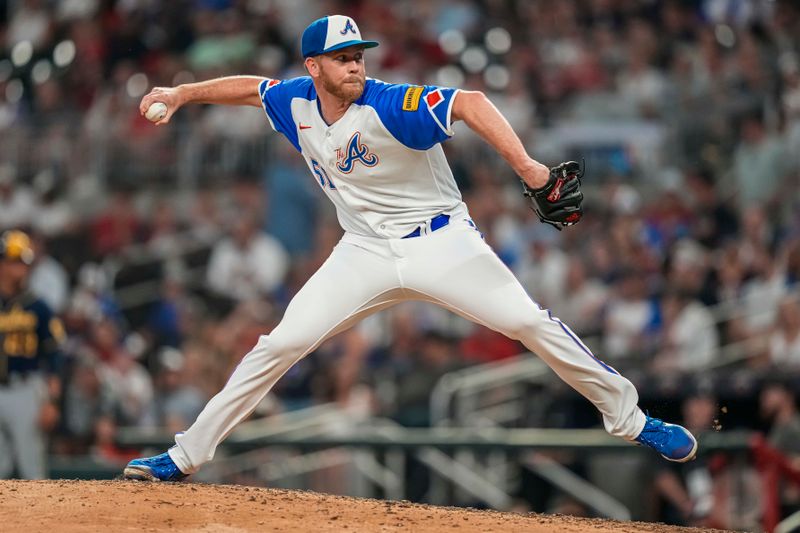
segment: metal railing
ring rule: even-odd
[[[630,510],[617,500],[553,459],[543,454],[532,454],[531,456],[523,460],[522,464],[566,493],[571,495],[579,501],[602,516],[618,520],[631,520],[632,516]]]

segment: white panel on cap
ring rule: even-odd
[[[332,15],[328,17],[328,24],[325,45],[326,50],[330,47],[343,42],[354,40],[361,40],[360,30],[352,18],[340,15]],[[346,26],[349,20],[356,33],[354,34],[348,30],[344,36],[340,33]]]

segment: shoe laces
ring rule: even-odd
[[[662,420],[648,417],[648,421],[638,439],[644,444],[654,447],[661,448],[667,443],[670,437],[670,432]]]
[[[150,461],[156,466],[170,466],[173,462],[167,453],[163,453],[158,455],[151,458]]]

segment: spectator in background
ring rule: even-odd
[[[769,360],[772,365],[784,371],[800,372],[800,300],[796,292],[781,299],[778,309],[777,318],[774,330],[770,336],[769,343]]]
[[[787,120],[786,129],[786,141],[787,153],[792,170],[796,172],[800,171],[800,137],[800,66],[797,54],[793,54],[791,62],[784,69],[783,82],[784,80],[784,91],[782,95],[782,102],[783,110]]]
[[[412,358],[417,349],[421,333],[416,323],[412,306],[405,304],[398,304],[382,314],[374,314],[362,321],[358,327],[371,342],[372,348],[367,357],[363,378],[372,382],[376,394],[379,412],[383,413],[392,408],[395,403],[397,376],[412,366]]]
[[[403,372],[397,375],[397,394],[395,408],[392,418],[401,424],[408,427],[426,427],[430,425],[430,394],[438,381],[444,374],[458,369],[462,364],[456,357],[452,340],[439,332],[431,330],[422,335],[418,350],[412,357],[412,365]]]
[[[65,197],[60,183],[57,183],[54,170],[49,169],[38,173],[34,179],[34,188],[37,194],[36,214],[30,222],[33,229],[38,233],[50,239],[65,233],[72,233],[76,231],[78,224],[76,214],[69,202]]]
[[[320,372],[312,378],[317,382],[314,391],[317,403],[321,401],[336,401],[343,407],[349,408],[353,421],[357,418],[363,419],[365,414],[371,413],[372,408],[364,403],[365,396],[361,394],[361,381],[369,347],[366,337],[362,334],[359,328],[354,328],[340,334],[325,342],[310,356],[318,360]]]
[[[687,373],[699,368],[704,368],[717,358],[719,346],[718,335],[713,317],[705,307],[690,295],[677,289],[668,289],[661,299],[661,331],[660,340],[657,344],[659,349],[652,363],[652,369],[658,372],[670,371]]]
[[[288,255],[280,243],[272,236],[259,231],[256,217],[249,212],[239,216],[232,228],[229,237],[223,239],[214,246],[209,261],[207,273],[207,281],[210,288],[217,293],[236,301],[248,300],[272,293],[280,286],[288,269],[289,260]]]
[[[69,306],[71,310],[92,322],[97,322],[107,318],[113,320],[117,327],[123,327],[125,319],[119,306],[110,290],[108,278],[102,267],[95,263],[88,262],[83,264],[79,269],[77,277],[78,284],[73,292],[71,301]]]
[[[797,289],[800,283],[800,240],[794,239],[787,242],[784,249],[786,264],[786,269],[785,273],[787,286],[791,289]]]
[[[183,353],[173,348],[164,348],[158,353],[159,372],[156,376],[156,393],[154,405],[156,423],[171,433],[176,433],[183,430],[191,424],[199,414],[204,406],[207,399],[200,389],[186,379],[190,376],[185,371],[186,362]]]
[[[147,248],[159,257],[167,258],[179,252],[182,242],[179,233],[180,229],[174,207],[171,202],[161,199],[154,207],[151,214],[148,226]]]
[[[133,426],[144,427],[153,425],[153,410],[154,390],[151,376],[147,371],[137,360],[137,354],[122,342],[122,339],[111,322],[106,320],[98,326],[103,328],[103,335],[110,347],[110,351],[99,367],[98,372],[103,386],[109,391],[111,404],[110,409],[113,422],[115,426]]]
[[[669,247],[678,240],[686,237],[692,224],[692,213],[686,204],[684,191],[685,187],[681,174],[675,169],[671,168],[661,172],[658,178],[659,184],[662,189],[656,197],[655,203],[648,206],[645,216],[646,223],[645,227],[648,243],[656,255],[662,256]]]
[[[656,304],[649,299],[646,281],[642,272],[631,269],[626,269],[620,273],[614,287],[613,294],[609,302],[605,317],[604,332],[604,354],[611,359],[618,359],[645,355],[641,352],[646,348],[645,335],[654,322],[657,310]]]
[[[695,241],[685,238],[675,243],[671,250],[668,269],[665,282],[670,286],[694,298],[705,299],[707,303],[715,303],[715,296],[705,292],[708,271],[706,250]]]
[[[615,256],[605,240],[599,236],[594,235],[589,244],[588,260],[587,263],[591,265],[594,276],[608,288],[610,289],[612,285],[617,279],[620,273],[621,266],[619,262],[619,257]]]
[[[122,252],[126,247],[141,241],[143,237],[144,226],[134,206],[132,193],[128,191],[117,191],[113,193],[108,206],[93,222],[91,232],[92,236],[93,250],[97,257],[112,255]]]
[[[105,390],[99,376],[97,362],[90,354],[83,354],[76,357],[72,366],[70,378],[65,390],[62,428],[64,433],[60,441],[60,453],[77,454],[87,454],[95,438],[95,424],[109,409],[109,391]]]
[[[559,302],[553,305],[553,309],[562,321],[571,325],[572,329],[581,336],[598,334],[602,330],[603,313],[609,297],[608,287],[601,283],[596,278],[587,276],[587,268],[583,261],[570,261],[568,266],[564,298]]]
[[[20,184],[15,177],[16,170],[10,165],[0,165],[0,230],[30,226],[31,221],[35,211],[35,204],[34,197],[29,188]]]
[[[738,198],[740,206],[767,205],[773,206],[780,198],[780,191],[779,186],[786,174],[785,157],[782,144],[779,139],[768,132],[760,113],[750,113],[742,120],[740,128],[740,141],[734,152],[733,161],[733,173],[734,185],[738,191]]]
[[[745,267],[750,270],[762,268],[759,255],[766,251],[771,251],[776,242],[775,228],[769,217],[770,213],[767,208],[759,205],[744,206],[740,211],[740,234],[737,239],[740,252],[740,257]]]
[[[531,229],[529,249],[529,253],[523,256],[517,265],[516,273],[521,283],[530,294],[536,295],[537,303],[546,308],[552,307],[561,301],[564,292],[569,260],[558,245],[558,232],[551,231],[551,227],[538,224]]]
[[[70,293],[69,277],[62,265],[51,256],[47,254],[45,242],[41,235],[32,234],[32,243],[36,257],[29,280],[29,287],[32,292],[47,303],[52,310],[59,315],[64,312],[69,301]]]
[[[250,213],[257,219],[267,211],[269,202],[267,197],[264,193],[263,184],[258,178],[247,173],[238,173],[235,174],[233,183],[226,188],[230,193],[228,202],[224,214],[227,220],[231,220],[239,216],[243,213]],[[259,224],[264,220],[258,219]]]
[[[693,238],[706,247],[717,247],[724,241],[735,237],[739,228],[739,221],[736,213],[717,190],[713,174],[708,169],[690,170],[686,175],[687,186],[690,193],[689,201],[694,215],[694,221],[691,228]]]
[[[276,325],[273,305],[269,299],[252,298],[245,301],[238,302],[231,312],[226,315],[223,320],[209,319],[206,323],[202,338],[211,344],[211,348],[216,351],[215,356],[220,359],[215,376],[217,380],[217,390],[222,386],[241,360],[242,354],[245,346],[250,346],[257,341],[264,331],[268,331]]]
[[[313,246],[314,228],[318,218],[316,213],[318,200],[316,186],[307,176],[308,170],[300,160],[290,151],[294,149],[286,143],[280,143],[276,149],[276,156],[265,170],[267,195],[271,200],[267,214],[266,226],[281,243],[292,257],[310,254]]]
[[[653,118],[661,116],[666,88],[666,81],[662,72],[651,66],[647,50],[641,49],[630,49],[629,54],[629,61],[627,67],[621,74],[617,82],[622,99],[633,107],[634,113],[647,118]],[[649,34],[653,31],[651,27],[639,20],[639,30]]]
[[[192,204],[190,208],[188,226],[189,224],[189,230],[196,240],[203,243],[212,243],[219,239],[220,233],[220,229],[223,225],[222,218],[218,202],[218,192],[209,188],[202,188],[194,192]]]
[[[737,307],[742,294],[742,288],[746,272],[736,241],[732,241],[715,251],[715,262],[716,288],[715,295],[716,301],[722,303],[730,309],[734,309]]]
[[[762,388],[760,396],[760,412],[762,417],[769,425],[768,440],[770,444],[785,455],[796,467],[800,467],[800,415],[797,408],[794,390],[795,384],[783,378],[776,377],[768,380]],[[800,509],[800,491],[795,485],[785,484],[781,490],[782,512],[784,517]]]
[[[189,329],[197,302],[187,293],[184,280],[187,278],[185,268],[176,266],[170,268],[169,264],[164,266],[166,271],[161,284],[161,293],[159,298],[153,305],[149,313],[146,326],[151,338],[152,343],[156,346],[167,346],[179,349],[189,331]]]
[[[766,348],[766,337],[769,333],[775,321],[779,303],[788,291],[781,266],[777,264],[769,250],[761,248],[753,250],[751,262],[751,277],[742,287],[740,304],[742,316],[737,327],[744,329],[736,333],[740,339],[761,339],[758,350],[763,353]]]
[[[6,47],[10,48],[22,41],[30,41],[36,50],[41,50],[51,38],[53,22],[45,4],[42,0],[24,0],[14,12],[9,23],[6,35]]]
[[[729,468],[728,458],[723,454],[708,454],[700,453],[695,461],[682,464],[666,464],[662,462],[656,464],[657,471],[653,485],[663,504],[659,517],[667,523],[688,526],[740,530],[758,530],[761,509],[759,493],[760,489],[757,474],[752,467]],[[683,419],[687,428],[700,436],[718,427],[719,407],[714,395],[705,387],[696,387],[684,400],[682,406]]]

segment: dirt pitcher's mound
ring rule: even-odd
[[[554,532],[667,532],[711,531],[650,524],[581,519],[572,517],[505,513],[333,496],[309,492],[234,486],[185,483],[170,484],[118,481],[0,481],[0,530],[7,533],[26,532],[68,533],[89,531],[200,532],[363,532],[393,532],[406,531],[415,533]]]

